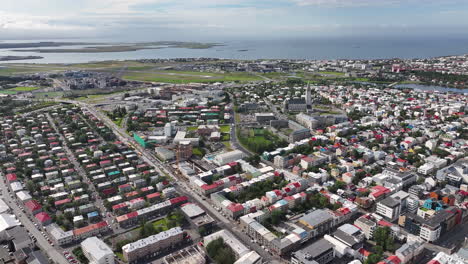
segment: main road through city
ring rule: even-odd
[[[20,221],[29,232],[31,234],[37,239],[37,243],[40,248],[42,252],[46,253],[55,263],[63,264],[67,264],[69,263],[62,254],[59,247],[55,247],[50,244],[43,235],[34,224],[31,219],[28,218],[27,214],[22,212],[22,211],[16,203],[17,202],[14,196],[12,198],[7,187],[5,183],[0,183],[0,188],[2,193],[2,197],[4,200],[12,210],[12,212]],[[0,174],[2,179],[5,179],[4,175]]]

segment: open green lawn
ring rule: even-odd
[[[17,87],[10,90],[21,91],[26,91],[24,92],[33,91],[41,88],[38,87]]]
[[[202,157],[204,156],[204,151],[200,148],[193,148],[192,153],[192,154],[197,156]]]
[[[362,82],[367,82],[370,80],[367,78],[356,78],[353,80],[357,81]]]
[[[37,98],[46,98],[61,97],[63,96],[63,92],[59,91],[55,92],[42,92],[36,93],[33,95]]]
[[[154,82],[177,83],[207,83],[220,82],[224,81],[227,82],[234,81],[245,82],[262,80],[262,78],[248,73],[210,73],[206,72],[164,71],[159,71],[154,73],[144,72],[129,72],[124,75],[123,78],[129,80],[145,81]]]
[[[12,90],[0,90],[1,95],[2,94],[6,94],[13,95],[17,93],[16,91]]]
[[[228,125],[223,125],[225,126],[220,126],[220,132],[223,133],[229,133],[230,131],[230,126]]]
[[[228,141],[223,141],[222,143],[224,144],[227,150],[232,150],[232,147],[230,142]]]
[[[123,118],[119,118],[117,119],[112,121],[118,126],[121,127],[122,125]]]
[[[114,252],[117,256],[119,259],[123,261],[124,260],[123,253],[121,252]]]
[[[187,127],[187,131],[191,132],[189,131],[195,131],[199,128],[195,126],[190,126],[192,127]]]
[[[346,74],[342,72],[323,71],[318,72],[321,74],[333,75],[342,76]]]
[[[235,121],[236,123],[240,123],[241,119],[240,121],[240,114],[239,113],[235,113]]]

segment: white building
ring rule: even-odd
[[[426,175],[430,174],[435,171],[435,167],[434,164],[430,163],[427,163],[418,168],[418,173],[420,173],[424,175]]]
[[[172,135],[172,128],[171,123],[166,123],[164,127],[164,136],[169,137],[173,136]]]
[[[215,163],[220,166],[228,164],[228,163],[236,161],[245,157],[246,156],[242,151],[238,150],[234,150],[234,151],[224,153],[217,155],[214,159],[214,163]]]
[[[90,237],[81,242],[81,246],[84,254],[87,258],[91,264],[114,264],[114,254],[111,248],[105,243],[97,237]]]
[[[398,219],[400,215],[400,201],[395,199],[391,197],[388,197],[383,200],[377,203],[377,207],[376,212],[380,215],[385,217],[390,221],[394,221]]]

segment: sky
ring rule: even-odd
[[[164,40],[216,41],[241,38],[264,39],[273,39],[356,36],[386,37],[391,36],[428,36],[432,37],[466,35],[468,31],[468,0],[239,0],[2,0],[0,7],[0,40],[22,39],[77,38],[108,38],[129,41]]]

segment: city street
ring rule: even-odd
[[[10,197],[6,184],[1,184],[2,197],[4,200],[12,210],[13,214],[19,219],[24,226],[37,240],[37,244],[41,249],[45,253],[56,263],[61,264],[67,264],[68,262],[62,254],[61,248],[57,246],[52,246],[34,224],[27,216],[27,214],[22,212],[22,211],[16,203],[16,199]],[[4,175],[0,174],[2,179],[5,179]]]

